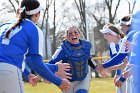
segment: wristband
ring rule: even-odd
[[[119,79],[121,82],[125,82],[126,78],[125,79],[122,75]]]

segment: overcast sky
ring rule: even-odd
[[[117,19],[119,19],[124,16],[128,14],[128,5],[126,1],[127,0],[122,0],[119,7],[117,15]],[[56,0],[56,8],[60,7],[62,2],[65,0]],[[135,11],[139,9],[140,11],[140,0],[137,0]],[[5,12],[1,13],[0,14],[1,19],[5,18],[9,19],[7,16],[6,18]],[[71,6],[71,5],[74,0],[67,0],[67,6]],[[40,1],[41,5],[44,6],[45,6],[46,2],[46,0],[37,0]],[[95,3],[93,2],[97,0],[90,0],[87,2],[91,5],[92,5]],[[7,1],[9,0],[2,0],[0,3],[0,9],[2,9],[2,7],[1,7],[3,2]],[[49,10],[50,8],[50,13],[52,13],[53,14],[52,10],[53,12],[53,7],[51,8],[50,6]],[[10,17],[11,19],[13,15],[14,18],[16,16],[12,14],[11,16],[10,14]],[[132,2],[135,0],[130,0],[128,1]],[[58,14],[60,15],[57,14],[57,16],[61,16],[60,14],[62,13]],[[4,13],[5,16],[1,17],[1,15],[3,15]],[[113,0],[116,1],[118,0]]]

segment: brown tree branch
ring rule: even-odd
[[[9,1],[13,8],[15,13],[16,13],[16,9],[15,6],[11,0],[9,0]]]

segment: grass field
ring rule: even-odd
[[[115,93],[115,87],[113,83],[113,78],[92,78],[91,81],[90,86],[89,93]],[[41,83],[37,83],[39,84],[35,87],[30,86],[28,83],[25,83],[25,89],[26,93],[61,93],[61,91],[54,85],[52,84],[48,85],[50,84],[46,84],[42,82],[39,82]]]

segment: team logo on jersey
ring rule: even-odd
[[[10,38],[5,38],[6,33],[8,30],[1,34],[4,34],[2,35],[3,37],[2,44],[9,45],[10,39],[11,38],[20,31],[21,31],[22,27],[21,25],[20,27],[16,27],[15,29],[10,32],[9,37]]]

